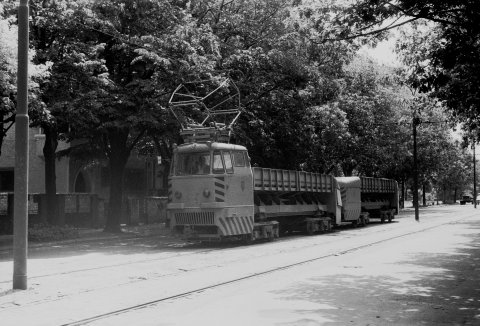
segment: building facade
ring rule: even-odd
[[[76,158],[63,157],[56,160],[56,180],[57,194],[87,194],[96,195],[101,204],[100,218],[104,217],[109,198],[109,183],[110,175],[107,162],[99,160],[84,160]],[[135,215],[135,221],[141,220],[141,216],[146,214],[145,207],[151,205],[150,201],[147,205],[145,198],[156,198],[167,192],[163,187],[164,168],[157,158],[140,156],[132,154],[127,164],[124,177],[124,192],[125,212],[124,221],[132,220],[131,215]],[[29,195],[40,194],[45,194],[45,161],[43,153],[43,148],[45,141],[45,136],[40,128],[29,128],[29,168],[28,189]],[[15,156],[15,129],[13,125],[3,142],[0,158],[0,193],[14,193]],[[68,148],[68,143],[59,142],[57,151]],[[149,212],[151,222],[159,212]],[[135,206],[136,210],[132,212],[131,205]]]

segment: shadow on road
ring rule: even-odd
[[[298,316],[298,320],[283,325],[319,325],[314,316],[319,314],[332,322],[320,323],[324,325],[480,325],[480,230],[479,223],[463,222],[469,231],[455,236],[468,238],[452,252],[428,252],[412,253],[408,258],[387,266],[378,264],[379,270],[365,263],[344,265],[345,273],[309,279],[294,289],[282,292],[274,292],[283,300],[298,300],[317,304],[319,308],[315,310],[306,309],[297,311],[292,315]]]

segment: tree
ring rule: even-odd
[[[49,69],[49,76],[40,82],[40,97],[45,109],[32,111],[30,115],[31,125],[42,128],[45,139],[43,150],[45,164],[44,168],[45,176],[46,212],[47,222],[53,224],[63,224],[64,220],[58,220],[64,214],[58,214],[56,179],[56,165],[58,141],[61,136],[60,130],[67,125],[58,116],[57,104],[72,99],[67,85],[63,84],[66,74],[71,73],[68,69],[64,70],[65,52],[63,48],[68,41],[72,39],[72,26],[67,24],[58,17],[60,8],[67,5],[65,1],[60,5],[51,1],[31,1],[30,6],[31,21],[30,30],[31,44],[35,50],[34,63],[48,65]]]
[[[462,123],[466,131],[475,134],[479,138],[478,127],[480,123],[480,98],[479,94],[480,82],[476,72],[480,70],[480,46],[478,42],[480,34],[480,27],[478,23],[480,16],[480,11],[475,1],[433,0],[414,1],[410,0],[401,0],[394,3],[381,1],[363,0],[355,3],[337,20],[357,27],[357,33],[341,35],[347,37],[375,35],[379,32],[409,23],[416,22],[412,27],[417,30],[428,30],[429,37],[421,36],[428,42],[423,42],[421,47],[415,47],[419,40],[415,35],[410,39],[403,38],[400,47],[403,53],[408,52],[407,58],[416,57],[413,65],[409,65],[416,76],[410,84],[423,92],[429,92],[443,102],[451,114],[453,121]],[[429,21],[427,28],[422,22]],[[407,59],[407,64],[413,62]]]
[[[209,74],[217,58],[215,39],[208,27],[196,28],[182,7],[171,1],[100,1],[73,1],[51,2],[42,14],[43,32],[56,36],[49,41],[52,51],[47,53],[53,62],[52,78],[45,89],[46,94],[50,91],[60,92],[61,96],[49,96],[56,118],[68,122],[69,127],[64,137],[73,144],[68,154],[107,160],[110,174],[110,190],[108,216],[105,230],[115,232],[120,230],[119,220],[121,215],[123,194],[123,173],[130,154],[144,144],[144,137],[158,135],[158,131],[167,126],[165,106],[170,92],[183,78],[199,78]]]
[[[310,108],[311,112],[310,119],[314,132],[311,133],[312,141],[312,150],[311,154],[308,158],[305,170],[318,171],[328,174],[341,175],[343,174],[341,166],[344,160],[346,154],[345,147],[345,142],[350,136],[348,129],[348,121],[346,118],[346,113],[339,108],[338,102]]]
[[[456,150],[451,133],[445,128],[446,124],[446,118],[441,108],[432,107],[432,103],[427,99],[426,103],[420,103],[423,101],[419,101],[419,124],[417,127],[417,147],[418,163],[417,168],[419,172],[419,184],[423,186],[423,201],[426,206],[426,200],[425,196],[426,190],[434,181],[435,177],[445,164],[451,164],[450,159],[444,160],[442,159],[451,156],[451,152]]]
[[[16,97],[16,56],[17,34],[17,29],[12,27],[8,19],[1,18],[0,21],[0,128],[0,154],[3,141],[8,131],[14,123],[15,119]],[[3,10],[0,4],[0,14]]]
[[[4,138],[9,130],[13,125],[15,121],[17,86],[16,84],[17,64],[18,31],[16,23],[15,13],[16,7],[10,3],[0,4],[0,155],[2,145]],[[45,108],[39,97],[39,83],[48,76],[48,66],[39,64],[29,63],[29,114],[33,112],[44,112]],[[35,53],[31,50],[28,56],[32,57]]]
[[[443,195],[442,199],[444,202],[453,197],[453,201],[456,201],[457,196],[461,195],[461,192],[469,188],[468,185],[472,184],[473,176],[472,158],[458,142],[456,143],[451,142],[446,145],[449,146],[448,150],[440,152],[440,154],[438,158],[441,163],[433,178],[433,186],[437,189],[437,193]],[[451,197],[452,190],[454,195]]]
[[[345,76],[341,93],[335,102],[339,109],[345,113],[346,125],[346,132],[342,140],[343,144],[340,150],[335,151],[341,155],[340,163],[343,175],[389,176],[393,177],[399,156],[406,155],[405,140],[409,134],[399,122],[404,114],[398,107],[399,102],[398,95],[402,85],[392,77],[397,73],[391,69],[378,65],[366,58],[358,57],[345,67]]]
[[[336,81],[342,73],[342,65],[348,60],[351,53],[350,44],[316,44],[311,42],[312,24],[317,23],[312,17],[308,7],[301,6],[295,1],[245,1],[213,1],[191,2],[191,10],[199,25],[204,24],[210,25],[220,41],[222,57],[219,69],[228,72],[240,89],[244,111],[236,129],[236,141],[248,146],[253,163],[261,166],[291,169],[314,168],[323,168],[325,165],[314,163],[311,159],[316,131],[310,118],[322,119],[320,113],[325,112],[327,120],[331,118],[326,111],[317,109],[337,96],[340,87]],[[327,26],[329,21],[327,9],[321,16],[324,20],[322,26]]]
[[[388,30],[404,25],[409,24],[410,29],[403,33],[399,39],[397,48],[409,70],[407,81],[410,86],[439,100],[449,113],[449,118],[452,123],[461,123],[467,132],[476,134],[478,139],[478,125],[480,116],[478,107],[478,80],[477,76],[479,57],[478,38],[480,29],[477,22],[480,14],[476,3],[469,1],[434,1],[428,0],[422,1],[402,0],[395,2],[387,2],[368,0],[353,2],[347,9],[337,15],[337,22],[344,26],[349,26],[349,30],[342,30],[336,37],[319,39],[319,41],[349,40],[360,39],[365,41],[376,40],[386,37]],[[428,171],[422,171],[426,176],[436,169],[427,161],[425,167]]]

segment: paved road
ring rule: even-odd
[[[125,311],[115,316],[92,321],[92,325],[344,325],[470,325],[480,324],[479,239],[480,215],[470,206],[435,206],[422,211],[421,223],[414,222],[412,213],[405,213],[393,223],[371,225],[367,228],[345,229],[331,234],[308,237],[293,236],[270,243],[262,243],[249,246],[193,246],[167,238],[111,242],[97,251],[94,244],[82,244],[88,248],[80,251],[74,244],[36,250],[29,262],[30,290],[12,293],[4,269],[12,264],[7,258],[0,262],[1,279],[0,313],[3,325],[58,325],[136,306],[134,310]]]

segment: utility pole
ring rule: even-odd
[[[28,211],[27,207],[28,199],[28,137],[29,139],[28,130],[29,121],[28,112],[28,62],[29,32],[28,19],[29,15],[28,0],[20,0],[18,15],[18,58],[17,81],[17,109],[15,119],[15,161],[14,184],[14,252],[13,289],[19,289],[23,290],[27,289],[27,261],[28,239]]]
[[[476,175],[476,156],[475,151],[476,143],[474,140],[473,149],[473,182],[474,188],[473,199],[474,207],[476,210],[477,206],[477,193],[476,184],[477,180]]]
[[[415,111],[414,114],[412,121],[413,131],[413,168],[414,180],[413,203],[415,211],[415,219],[418,223],[419,219],[418,195],[418,177],[417,154],[417,127],[420,123],[420,119],[417,115]]]

